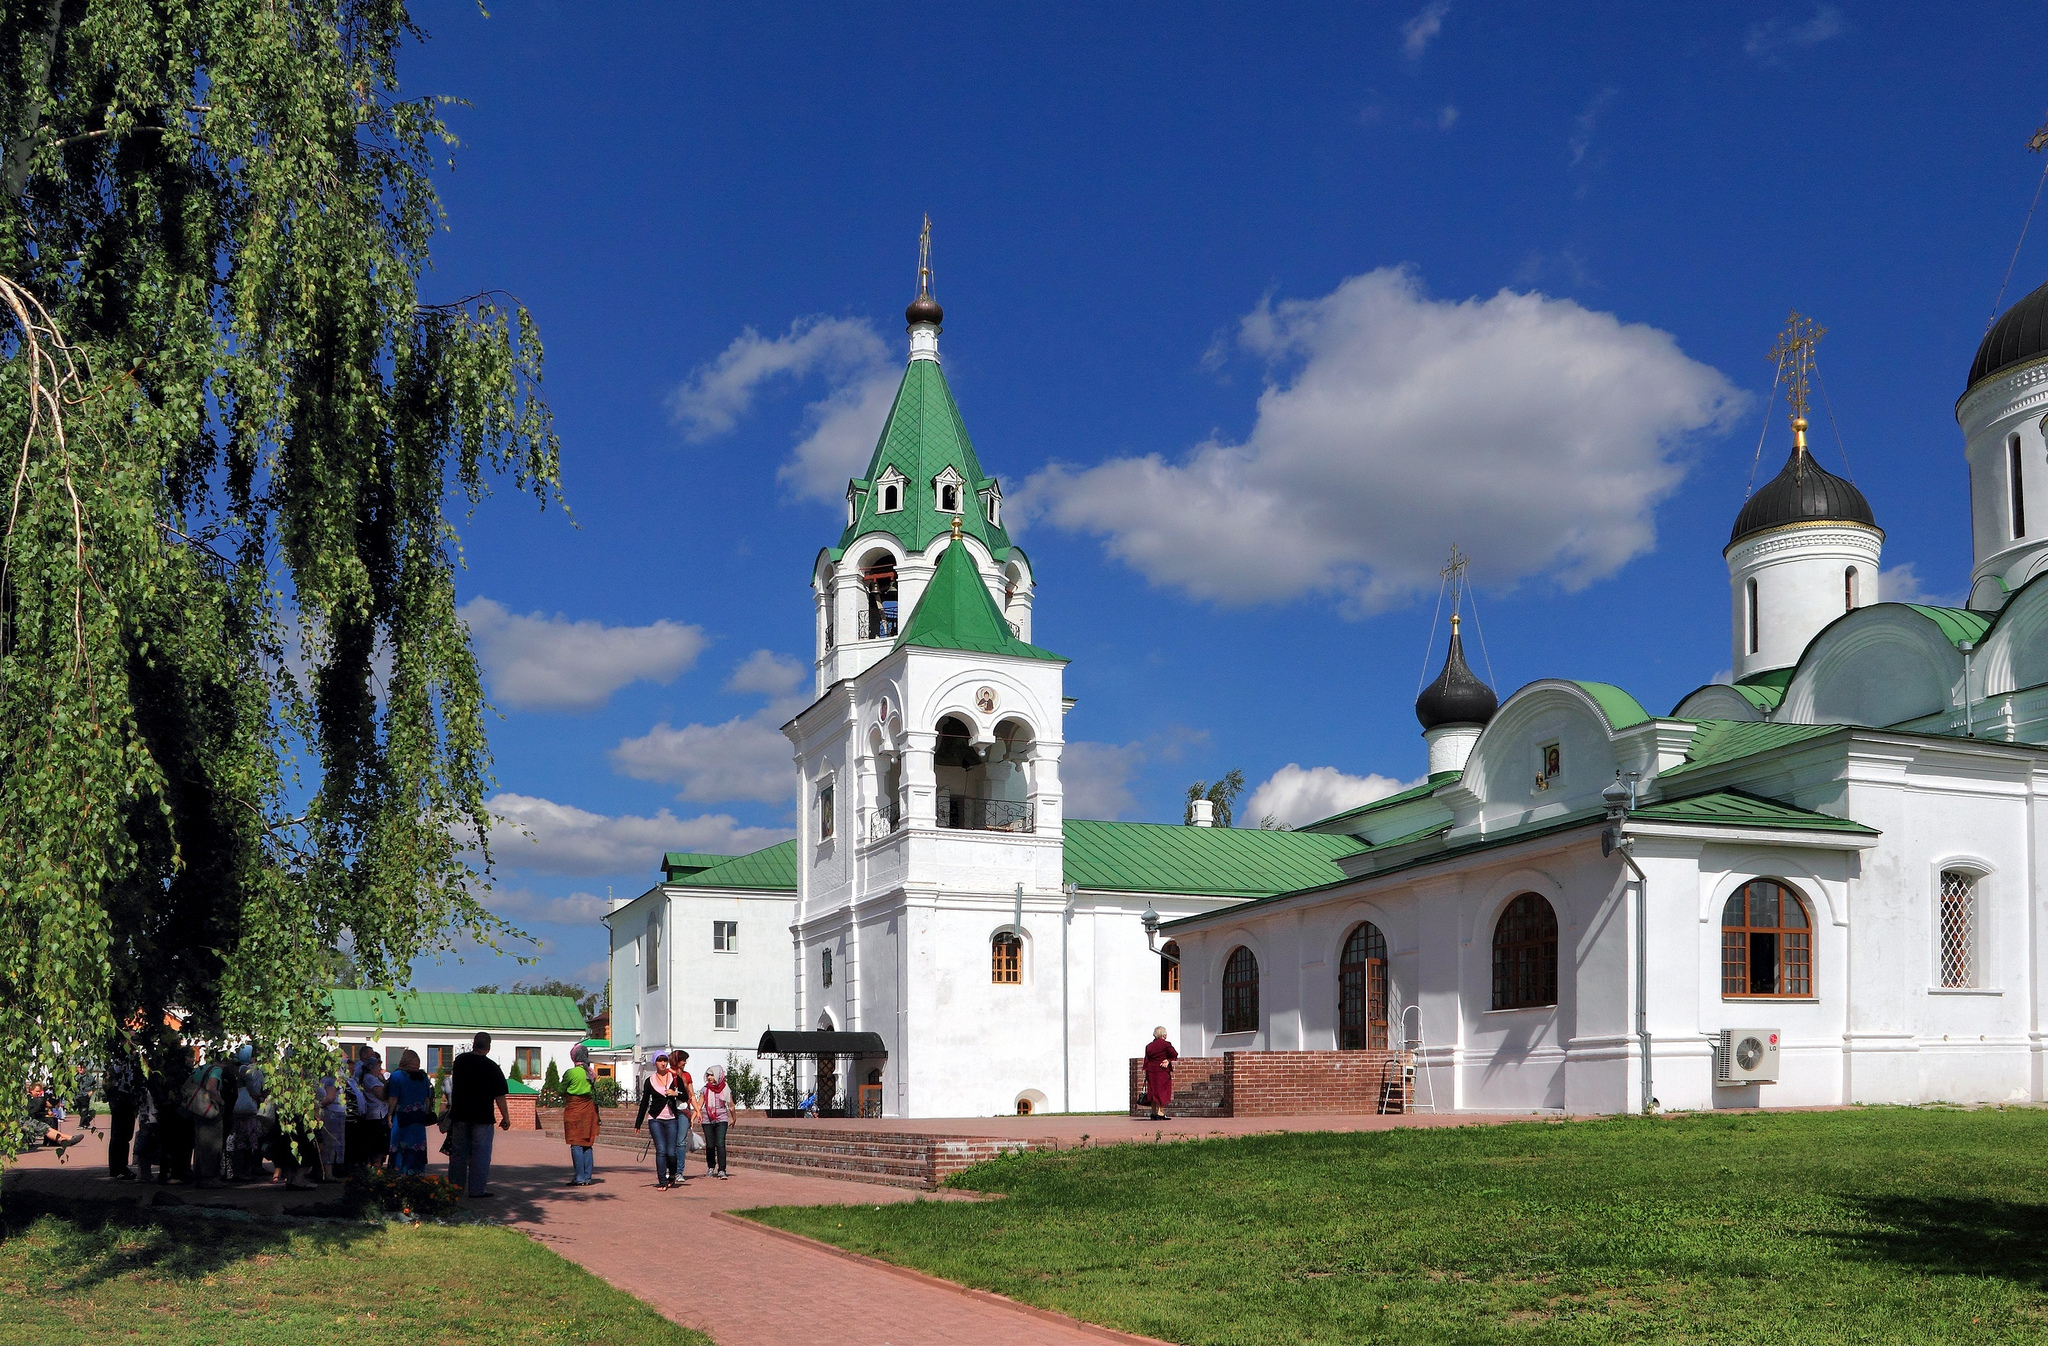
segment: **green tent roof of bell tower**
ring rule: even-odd
[[[931,579],[893,649],[908,647],[951,650],[1062,662],[1068,662],[1063,656],[1021,640],[999,611],[968,548],[955,543],[942,552]]]
[[[988,523],[984,493],[996,485],[984,474],[939,363],[926,359],[910,360],[864,477],[850,483],[857,502],[852,521],[837,544],[841,551],[862,535],[878,531],[890,534],[911,553],[921,553],[935,540],[949,534],[955,512],[961,519],[963,532],[981,541],[995,559],[1006,559],[1011,543],[1002,527]],[[938,509],[936,481],[950,466],[961,479],[961,507],[957,512]],[[892,470],[904,480],[900,509],[882,513],[882,483]]]

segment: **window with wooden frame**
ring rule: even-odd
[[[1384,1049],[1388,1046],[1387,1004],[1388,1000],[1387,956],[1384,937],[1374,924],[1366,921],[1355,928],[1346,940],[1341,953],[1338,976],[1339,1010],[1338,1047],[1343,1050]]]
[[[1015,932],[1004,931],[996,934],[991,941],[991,980],[993,984],[1008,985],[1021,984],[1023,941]]]
[[[1523,893],[1510,902],[1497,921],[1493,937],[1492,1008],[1496,1010],[1554,1006],[1558,998],[1558,925],[1552,905],[1538,893]]]
[[[524,1081],[538,1080],[544,1076],[544,1066],[542,1050],[539,1046],[518,1046],[514,1052],[514,1069],[520,1073],[520,1078]]]
[[[1947,989],[1971,988],[1978,985],[1979,955],[1977,876],[1967,871],[1945,870],[1940,873],[1940,910],[1939,923],[1941,986]]]
[[[1772,879],[1750,881],[1730,896],[1724,908],[1722,973],[1723,995],[1728,998],[1806,998],[1813,995],[1812,922],[1803,900],[1787,886]]]
[[[1177,993],[1180,989],[1179,947],[1176,941],[1168,941],[1162,949],[1160,963],[1160,992]]]
[[[1260,998],[1259,972],[1256,957],[1248,947],[1240,946],[1232,951],[1226,961],[1222,985],[1223,999],[1221,1033],[1256,1032],[1259,1026]]]

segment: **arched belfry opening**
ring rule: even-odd
[[[1029,794],[1029,766],[1033,737],[1029,726],[1012,717],[997,724],[993,742],[984,747],[974,744],[970,727],[960,717],[948,715],[938,721],[934,759],[938,827],[958,830],[1028,832],[1034,830]]]
[[[894,556],[885,550],[876,550],[861,561],[860,574],[863,593],[862,606],[859,618],[858,639],[893,638],[898,632],[898,578]]]

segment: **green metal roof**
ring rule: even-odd
[[[1614,730],[1622,730],[1648,721],[1651,717],[1644,707],[1627,692],[1612,684],[1588,681],[1573,681],[1576,685],[1594,700]]]
[[[1717,720],[1704,720],[1691,741],[1685,761],[1660,773],[1659,779],[1665,779],[1834,733],[1844,726]]]
[[[1080,887],[1095,890],[1230,896],[1261,896],[1342,879],[1334,860],[1366,849],[1349,836],[1304,832],[1078,820],[1064,823],[1064,877]]]
[[[893,648],[915,647],[954,650],[1063,662],[1063,657],[1019,639],[998,610],[967,547],[949,544],[941,554],[934,574]]]
[[[1447,771],[1432,774],[1422,783],[1392,795],[1381,798],[1305,825],[1295,830],[1308,831],[1339,822],[1361,818],[1374,812],[1428,796],[1445,783],[1457,779],[1462,773],[1458,771]]]
[[[1935,623],[1951,643],[1959,646],[1965,641],[1978,642],[1994,623],[1995,617],[1960,608],[1944,607],[1916,604],[1904,604],[1915,612]]]
[[[743,856],[722,859],[720,863],[675,881],[680,886],[692,888],[739,888],[795,891],[797,887],[796,842],[789,840]]]
[[[1722,790],[1681,799],[1664,801],[1638,808],[1632,816],[1640,820],[1703,826],[1749,827],[1837,832],[1878,836],[1877,830],[1849,819],[1818,813],[1739,790]]]
[[[385,993],[339,988],[330,991],[334,1021],[339,1025],[377,1025],[413,1028],[454,1028],[495,1030],[572,1031],[582,1036],[589,1028],[574,999],[564,996],[505,994],[408,992],[395,997]]]
[[[845,530],[837,546],[843,550],[861,535],[878,531],[890,534],[912,553],[923,552],[930,543],[949,532],[953,513],[937,509],[934,481],[950,465],[962,479],[962,508],[957,512],[966,533],[979,539],[998,560],[1006,557],[1011,544],[1003,528],[988,523],[980,494],[993,484],[983,471],[938,362],[912,359],[908,365],[864,477],[851,483],[859,497],[853,521]],[[879,481],[892,467],[906,479],[902,508],[882,514]]]
[[[699,853],[667,852],[664,857],[662,868],[666,879],[672,883],[692,874],[723,864],[734,857]]]

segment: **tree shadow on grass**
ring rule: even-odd
[[[1902,1265],[1930,1274],[1992,1276],[2037,1289],[2048,1288],[2048,1204],[1965,1197],[1929,1198],[1891,1195],[1851,1198],[1845,1203],[1873,1226],[1837,1234],[1834,1241],[1852,1256]]]
[[[314,1253],[342,1251],[379,1232],[377,1225],[288,1219],[212,1216],[169,1208],[143,1208],[107,1203],[70,1201],[31,1191],[11,1192],[0,1212],[0,1261],[9,1260],[10,1248],[46,1216],[56,1223],[37,1232],[55,1239],[48,1255],[59,1262],[46,1284],[65,1293],[84,1292],[133,1272],[171,1280],[199,1279],[256,1256],[286,1252],[295,1236]]]

